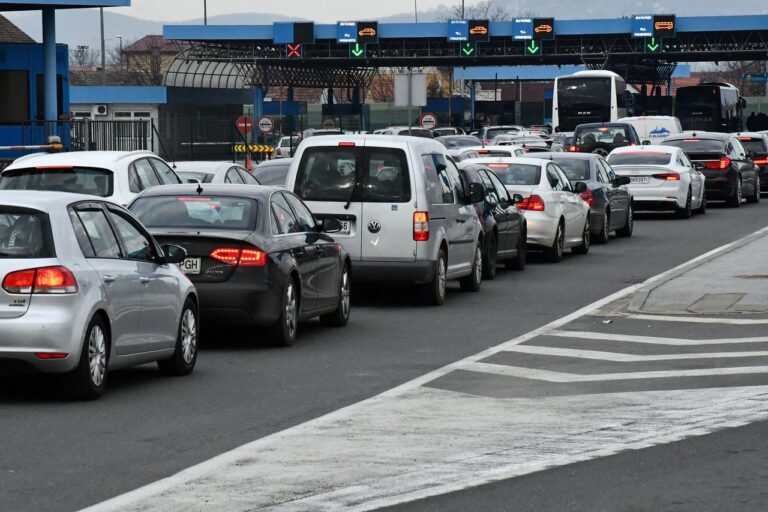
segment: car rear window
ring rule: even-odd
[[[26,259],[55,257],[52,235],[48,214],[36,210],[0,205],[0,259]]]
[[[488,129],[485,134],[486,140],[491,140],[498,136],[504,134],[513,133],[518,133],[518,130],[511,128],[498,128],[496,129]]]
[[[584,159],[575,159],[559,158],[557,159],[553,159],[571,181],[585,181],[590,179],[590,165],[588,160]]]
[[[739,140],[746,150],[754,153],[761,154],[767,153],[766,147],[763,139],[761,138],[739,137]]]
[[[277,164],[265,166],[257,166],[252,175],[263,185],[268,186],[277,186],[284,187],[289,169],[290,164],[286,163],[287,164]]]
[[[704,139],[692,138],[690,139],[685,139],[667,140],[661,143],[664,145],[669,145],[681,148],[688,153],[725,153],[725,142],[718,139]]]
[[[177,172],[178,176],[186,183],[208,183],[212,182],[213,174],[209,173],[201,172],[181,171],[183,172]]]
[[[67,192],[105,197],[113,195],[113,173],[103,168],[71,167],[44,167],[7,170],[0,175],[0,190],[42,190]]]
[[[658,165],[662,166],[670,164],[672,157],[671,153],[659,152],[649,152],[632,152],[613,154],[609,155],[608,160],[609,164],[616,166],[629,165]]]
[[[540,184],[540,179],[541,167],[538,165],[509,163],[493,163],[487,165],[497,175],[504,185],[514,186],[515,185],[526,185],[530,186]]]
[[[610,144],[628,143],[631,141],[629,127],[613,127],[601,126],[599,127],[589,127],[579,128],[574,135],[574,139],[577,144],[586,145],[601,143]]]
[[[474,151],[483,158],[488,157],[508,157],[515,156],[514,150],[497,150],[483,149],[479,149]]]
[[[464,137],[442,137],[438,139],[446,148],[453,149],[459,148],[481,146],[482,142],[478,138],[471,136]]]
[[[256,199],[223,196],[219,197],[213,196],[151,196],[138,199],[131,206],[131,210],[147,228],[191,228],[225,230],[246,230],[251,231],[255,229],[257,217],[257,203]]]

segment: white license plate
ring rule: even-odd
[[[187,258],[179,264],[181,271],[185,274],[196,275],[200,274],[201,270],[201,258]]]
[[[649,182],[649,178],[647,177],[630,177],[630,180],[631,184],[648,184]]]
[[[341,225],[341,229],[339,230],[338,234],[342,234],[346,235],[350,234],[351,230],[351,221],[347,220],[339,220],[339,221]]]

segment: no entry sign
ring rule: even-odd
[[[258,121],[257,125],[259,130],[263,133],[269,133],[273,131],[274,125],[272,118],[264,116],[266,117],[261,117]]]
[[[421,117],[420,122],[420,126],[425,129],[430,130],[436,128],[438,123],[436,114],[430,113],[424,113]]]
[[[238,131],[242,134],[250,133],[253,128],[253,123],[250,117],[246,116],[240,116],[236,121],[236,126]]]

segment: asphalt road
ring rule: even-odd
[[[525,333],[631,284],[638,282],[768,225],[768,202],[735,210],[712,207],[706,215],[685,222],[668,215],[643,215],[632,239],[612,239],[607,246],[595,246],[588,256],[569,256],[560,264],[533,263],[523,273],[500,272],[496,280],[484,283],[480,294],[464,294],[453,284],[445,307],[420,307],[409,289],[367,289],[354,302],[350,326],[336,331],[312,322],[301,326],[298,343],[287,350],[261,345],[258,332],[233,333],[221,328],[209,333],[192,377],[169,379],[160,376],[153,365],[112,374],[104,399],[92,403],[68,403],[46,379],[0,380],[0,510],[29,511],[75,510],[136,488],[245,443],[369,397],[461,358]],[[463,507],[451,508],[438,500],[424,510],[469,510],[484,502],[489,510],[509,510],[502,505],[514,492],[529,493],[529,488],[553,500],[552,492],[562,492],[564,506],[547,505],[548,501],[530,509],[567,508],[569,497],[575,499],[595,488],[621,497],[616,466],[627,474],[651,479],[644,450],[525,477],[525,479],[544,478],[537,487],[522,486],[523,479],[453,495]],[[684,455],[707,460],[705,438],[670,445]],[[727,431],[714,436],[727,436],[720,444],[751,444],[750,437],[766,441],[750,428]],[[750,467],[757,463],[750,454],[730,461],[737,466]],[[707,465],[699,463],[690,478],[703,478]],[[571,482],[562,476],[579,473]]]

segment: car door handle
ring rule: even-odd
[[[109,284],[114,283],[116,279],[114,276],[110,275],[103,275],[102,278],[105,283]]]
[[[151,279],[147,277],[140,277],[139,279],[142,284],[146,284],[150,283]]]
[[[457,219],[456,222],[459,223],[464,223],[467,221],[463,219]]]

